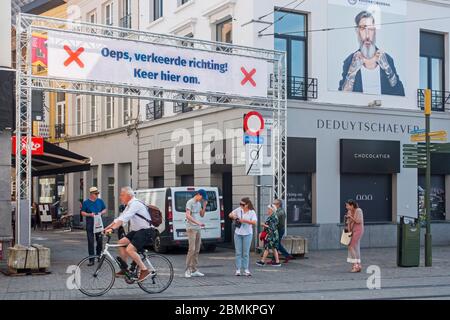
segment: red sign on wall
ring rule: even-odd
[[[41,137],[32,137],[32,145],[31,147],[32,155],[43,155],[44,151],[44,139]],[[22,137],[22,145],[21,150],[22,156],[26,154],[27,141],[26,137]],[[15,155],[16,153],[16,136],[12,136],[12,154]]]

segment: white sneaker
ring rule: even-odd
[[[246,271],[245,269],[245,276],[252,276],[251,272],[247,269]]]
[[[185,272],[185,276],[184,274],[185,278],[191,278],[192,275],[190,271],[188,270],[186,271]]]
[[[197,270],[198,271],[196,271],[192,273],[191,274],[192,277],[201,277],[205,276],[205,275]]]
[[[238,270],[235,272],[235,276],[241,276],[241,274],[240,270]]]

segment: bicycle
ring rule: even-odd
[[[151,254],[145,249],[139,253],[145,265],[151,272],[149,276],[142,282],[137,282],[138,276],[139,269],[134,261],[128,270],[125,262],[118,256],[115,260],[108,250],[112,248],[124,247],[124,245],[116,244],[109,244],[112,235],[108,234],[106,243],[100,256],[89,256],[81,260],[77,266],[77,288],[84,294],[91,297],[97,297],[105,294],[113,287],[116,277],[115,264],[119,269],[125,273],[124,279],[126,283],[130,285],[136,283],[144,291],[150,294],[154,294],[163,292],[171,285],[174,275],[173,266],[169,259],[159,254]],[[87,264],[94,259],[94,265],[90,266]]]

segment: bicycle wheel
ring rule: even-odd
[[[171,285],[174,275],[173,266],[169,259],[161,255],[157,254],[151,254],[144,256],[143,261],[150,272],[153,272],[142,282],[138,282],[139,287],[146,292],[152,294],[156,293],[160,293],[164,291]]]
[[[99,256],[89,256],[80,261],[78,265],[78,274],[77,285],[79,290],[84,294],[91,297],[101,296],[110,290],[114,283],[115,279],[115,270],[111,261],[104,256],[98,261]],[[88,264],[91,259],[95,259],[95,262],[93,266],[88,266]]]

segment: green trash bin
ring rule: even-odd
[[[397,229],[397,265],[400,267],[418,267],[420,263],[420,224],[417,218],[400,217],[400,222]]]

